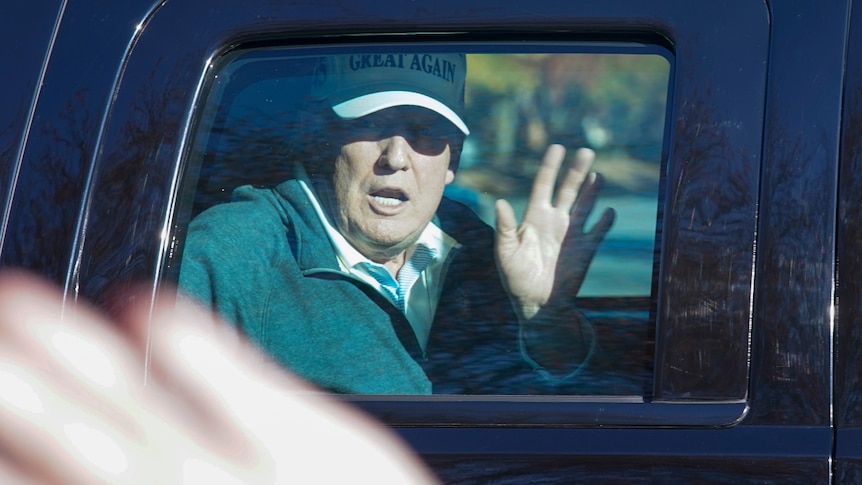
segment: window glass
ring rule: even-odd
[[[233,51],[214,64],[201,103],[188,159],[178,220],[185,235],[179,282],[182,290],[212,306],[286,366],[333,392],[380,394],[565,394],[642,395],[650,388],[663,154],[671,63],[665,50],[646,45],[428,45],[343,48],[258,48]],[[543,160],[560,158],[550,145],[565,147],[561,171],[545,192],[532,192]],[[594,190],[574,183],[564,175],[577,155],[583,167],[592,158],[588,149],[595,155],[589,172],[599,173]],[[495,233],[497,199],[507,200],[516,218],[512,230]],[[592,253],[591,240],[576,223],[585,218],[585,233],[611,227]],[[579,202],[567,203],[568,188],[580,188]],[[585,201],[595,193],[592,211]]]

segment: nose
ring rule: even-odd
[[[379,164],[394,171],[403,170],[409,167],[412,161],[412,148],[406,139],[400,135],[394,135],[381,141],[382,146],[381,153],[379,160]]]

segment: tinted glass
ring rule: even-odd
[[[661,213],[661,187],[671,63],[666,52],[653,46],[605,44],[599,45],[458,46],[362,48],[259,48],[234,51],[215,62],[203,96],[190,150],[178,218],[181,234],[193,219],[180,272],[197,277],[180,276],[181,287],[217,309],[289,368],[333,391],[367,393],[578,394],[641,395],[651,387],[652,343]],[[404,311],[382,285],[350,271],[350,257],[338,259],[332,245],[352,243],[335,241],[319,224],[325,219],[336,233],[351,232],[341,222],[339,200],[311,180],[335,178],[331,168],[349,142],[388,141],[397,135],[428,159],[448,150],[449,167],[455,179],[445,186],[445,199],[432,222],[454,240],[440,268],[419,274],[425,296],[415,303],[411,294]],[[565,328],[566,346],[530,347],[498,274],[494,254],[495,200],[507,199],[521,223],[539,166],[550,143],[566,147],[564,170],[581,146],[596,152],[592,170],[601,174],[601,191],[586,224],[587,231],[612,207],[616,220],[597,250],[577,294],[566,293],[567,311],[558,310],[544,323]],[[449,56],[467,51],[464,107],[455,109],[471,132],[466,136],[437,112],[397,106],[347,122],[320,103],[311,87],[319,80],[322,57],[352,54],[355,69],[388,62],[446,78]],[[387,204],[416,203],[420,196],[387,189],[371,194]],[[298,178],[308,183],[297,192],[283,183]],[[309,197],[317,197],[318,209],[308,205]],[[210,238],[196,238],[200,233],[219,234]]]

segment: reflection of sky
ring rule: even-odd
[[[651,197],[631,195],[601,197],[591,219],[597,218],[606,207],[613,207],[616,212],[616,219],[613,227],[599,248],[580,293],[581,296],[646,296],[650,295],[653,267],[654,240],[656,232],[656,199]],[[494,226],[494,198],[478,195],[470,189],[447,188],[447,196],[471,205],[488,225]],[[523,214],[526,198],[509,199],[519,217]]]

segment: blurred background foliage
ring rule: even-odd
[[[669,74],[669,61],[658,55],[621,54],[470,54],[468,58],[467,101],[467,122],[472,131],[462,161],[462,179],[481,191],[501,195],[516,193],[529,183],[544,150],[551,143],[559,143],[572,150],[584,146],[592,148],[598,152],[597,169],[602,170],[608,184],[607,191],[652,192],[657,188],[662,147]],[[487,172],[488,184],[482,182],[482,172]]]
[[[605,185],[594,217],[607,207],[615,208],[617,215],[616,223],[598,252],[581,292],[581,296],[631,295],[648,296],[651,292],[656,258],[654,250],[658,231],[659,192],[670,67],[668,60],[656,54],[608,54],[469,54],[466,95],[466,121],[472,132],[466,142],[455,183],[446,193],[469,204],[490,225],[494,224],[493,203],[498,198],[509,199],[520,216],[542,156],[549,143],[562,144],[571,154],[579,147],[593,148],[597,155],[594,170],[602,174]]]
[[[615,224],[599,248],[579,295],[578,305],[595,324],[600,347],[589,369],[560,393],[638,395],[650,379],[652,340],[653,281],[658,269],[659,200],[670,71],[669,60],[653,53],[624,53],[613,46],[605,53],[522,53],[468,54],[465,120],[473,133],[466,140],[455,182],[447,188],[447,195],[471,206],[490,225],[494,225],[493,204],[497,198],[507,198],[521,215],[537,168],[548,144],[561,143],[571,152],[580,147],[590,147],[598,153],[593,169],[602,174],[605,183],[595,214],[610,206],[616,210]],[[329,140],[327,132],[309,138],[299,129],[304,101],[318,57],[277,50],[249,50],[223,60],[206,90],[206,100],[198,115],[176,220],[179,228],[205,208],[231,200],[231,192],[240,185],[272,186],[295,176],[294,167],[305,147],[313,148]]]
[[[617,221],[597,254],[580,295],[649,296],[651,291],[654,266],[659,188],[670,63],[659,54],[614,53],[520,53],[468,54],[465,120],[472,131],[464,147],[455,182],[447,188],[447,195],[471,206],[490,225],[494,225],[493,201],[506,197],[520,216],[537,168],[548,144],[559,143],[571,152],[580,147],[591,147],[598,155],[593,169],[602,174],[605,183],[596,213],[610,206],[617,211]],[[300,140],[298,125],[304,94],[310,85],[315,58],[280,54],[276,51],[251,51],[224,64],[213,83],[201,118],[191,164],[200,166],[197,180],[188,175],[186,179],[196,187],[190,218],[212,204],[228,201],[231,193],[239,184],[274,185],[292,176],[298,148],[314,140]]]

